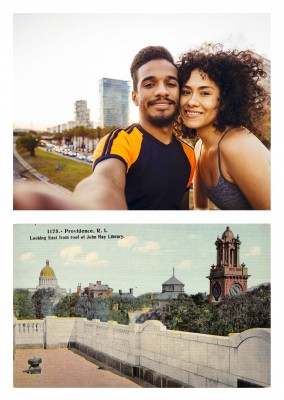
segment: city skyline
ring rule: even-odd
[[[204,225],[192,224],[95,224],[41,224],[37,225],[23,224],[15,224],[14,229],[14,288],[35,288],[38,284],[39,275],[47,260],[54,271],[60,287],[75,293],[78,282],[84,287],[97,281],[107,284],[116,292],[120,290],[127,293],[132,287],[136,296],[149,292],[161,292],[163,283],[173,275],[173,267],[176,276],[185,286],[185,293],[190,294],[201,292],[209,293],[209,282],[208,277],[211,265],[216,263],[216,254],[215,241],[217,237],[221,237],[227,226],[223,224]],[[235,236],[239,235],[241,241],[240,254],[240,263],[245,263],[251,276],[248,281],[248,288],[270,281],[270,226],[266,224],[231,224],[229,226]],[[78,239],[71,239],[71,237],[80,235]],[[57,237],[53,239],[48,240],[48,236]],[[85,229],[94,232],[85,233]],[[85,235],[84,239],[80,238]]]
[[[168,48],[176,60],[183,51],[201,45],[205,42],[223,43],[225,48],[250,49],[270,60],[270,14],[227,13],[205,14],[196,13],[193,19],[191,14],[160,14],[157,21],[157,14],[118,14],[75,14],[19,14],[14,14],[14,128],[33,129],[45,129],[49,126],[60,124],[72,119],[74,102],[81,99],[87,100],[91,113],[91,120],[97,123],[99,118],[99,79],[105,78],[131,80],[129,69],[134,56],[141,48],[150,45],[162,45]],[[138,109],[130,102],[130,122],[138,121]]]

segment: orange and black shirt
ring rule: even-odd
[[[176,210],[181,209],[181,204],[183,196],[189,188],[192,181],[196,163],[193,149],[186,143],[174,136],[171,144],[165,144],[158,140],[144,129],[138,124],[134,124],[125,129],[115,129],[106,136],[101,139],[94,153],[93,164],[94,169],[99,162],[109,158],[116,158],[120,160],[124,163],[126,170],[126,184],[125,193],[129,210]]]

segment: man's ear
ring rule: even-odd
[[[134,91],[132,91],[132,100],[135,105],[138,106],[139,104],[138,98],[138,94]]]

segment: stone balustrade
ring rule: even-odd
[[[143,324],[120,325],[113,321],[103,322],[96,320],[89,321],[83,318],[67,318],[47,317],[43,320],[21,321],[14,320],[14,342],[15,348],[34,347],[54,348],[61,347],[74,347],[94,358],[119,370],[131,376],[137,376],[159,387],[197,387],[201,388],[212,387],[239,387],[243,386],[260,387],[270,386],[270,329],[253,329],[227,337],[168,330],[160,321],[148,321]]]
[[[14,320],[14,342],[17,348],[25,348],[29,347],[34,348],[44,348],[44,335],[45,327],[44,329],[45,321],[43,320]]]

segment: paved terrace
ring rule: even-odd
[[[113,373],[111,369],[96,361],[96,364],[90,360],[91,358],[75,349],[60,348],[55,350],[35,349],[17,349],[15,353],[14,366],[14,387],[19,388],[106,388],[141,388],[142,386],[119,373]],[[28,359],[33,358],[34,356],[42,358],[41,369],[41,374],[28,374]],[[145,382],[143,382],[143,387],[145,387]]]

